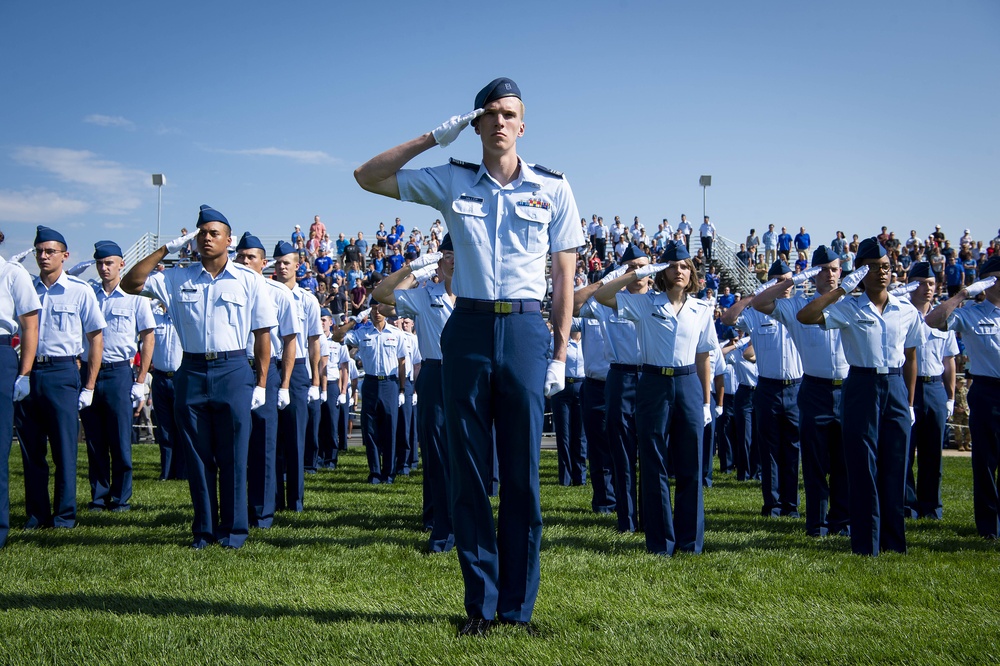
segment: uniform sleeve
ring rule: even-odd
[[[345,334],[343,341],[344,346],[350,346],[355,348],[359,347],[359,339],[356,333],[356,329],[352,329]]]
[[[81,307],[80,318],[84,333],[89,333],[106,328],[107,324],[93,290],[85,286],[84,298]]]
[[[415,338],[413,341],[412,362],[414,366],[421,364],[423,359],[419,349],[419,345],[417,343]]]
[[[449,198],[449,186],[451,179],[451,168],[448,164],[416,170],[402,169],[396,173],[397,181],[401,200],[423,204],[442,211]]]
[[[340,345],[340,352],[338,362],[338,368],[345,364],[350,364],[351,360],[346,344]]]
[[[735,324],[736,328],[744,333],[751,334],[753,330],[753,322],[748,318],[748,314],[745,309],[739,316]]]
[[[265,291],[267,287],[262,276],[254,274],[248,285],[253,304],[250,319],[250,330],[254,331],[262,329],[269,329],[277,325],[277,317],[273,301]]]
[[[315,337],[323,337],[322,320],[321,322],[319,303],[315,298],[306,298],[304,301],[305,305],[306,323],[306,335],[308,338]]]
[[[704,318],[703,328],[701,332],[696,350],[699,353],[709,352],[719,348],[719,345],[712,316],[711,310],[706,307],[706,314]]]
[[[143,332],[154,329],[157,325],[147,298],[136,298],[136,331]]]
[[[789,297],[784,299],[779,299],[774,302],[775,307],[770,316],[781,323],[787,328],[798,322],[795,317],[796,311],[795,305]]]
[[[582,325],[583,327],[582,321],[580,317],[571,317],[571,332],[582,332]]]
[[[11,289],[11,295],[14,306],[14,311],[17,316],[21,316],[41,309],[41,303],[32,283],[31,277],[23,267],[18,266],[13,268],[12,272]]]
[[[405,359],[410,356],[412,362],[412,356],[409,351],[409,343],[404,339],[402,334],[398,334],[399,339],[399,343],[396,347],[397,351],[397,359]]]
[[[952,312],[947,321],[947,329],[954,332],[965,333],[972,330],[967,315],[973,311],[971,309],[967,310],[964,308],[958,308]]]
[[[556,207],[555,214],[549,225],[548,231],[549,239],[549,247],[551,252],[560,252],[565,250],[577,248],[585,244],[584,235],[579,223],[580,215],[572,190],[568,182],[563,179],[554,196]]]
[[[959,355],[960,351],[958,347],[955,333],[953,331],[949,331],[944,347],[943,357],[953,357]]]
[[[632,294],[625,291],[616,294],[618,306],[618,315],[623,318],[638,322],[651,311],[651,300],[647,294]]]
[[[330,349],[329,342],[326,337],[321,335],[319,339],[320,345],[320,352],[321,358],[329,358],[330,354]]]
[[[922,319],[914,308],[908,321],[908,327],[905,338],[904,348],[914,348],[923,344],[923,331],[924,327]]]
[[[160,272],[154,272],[148,276],[141,293],[145,296],[155,298],[161,301],[169,310],[173,305],[170,292],[170,287],[167,281],[167,270]],[[177,269],[167,269],[170,271]]]
[[[407,290],[401,289],[394,290],[394,297],[396,301],[396,309],[397,315],[410,318],[417,317],[420,313],[420,306],[424,304],[421,296],[426,294],[425,288]]]
[[[842,329],[850,326],[849,312],[850,302],[845,299],[829,306],[823,310],[823,321],[821,325],[824,330]]]
[[[713,352],[712,356],[714,368],[714,376],[726,375],[727,370],[727,366],[722,357],[721,348],[717,345]]]
[[[600,319],[599,318],[596,312],[596,302],[592,297],[583,303],[580,309],[580,318],[596,319]]]
[[[276,304],[276,311],[278,336],[282,338],[287,336],[296,334],[296,327],[293,306],[291,300],[291,293],[286,289],[282,288],[285,293],[274,290],[278,295],[274,300]]]

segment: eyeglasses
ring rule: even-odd
[[[65,250],[62,250],[50,248],[42,248],[40,249],[36,249],[36,254],[45,256],[52,255],[65,252]]]

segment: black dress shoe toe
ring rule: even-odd
[[[492,621],[482,618],[470,617],[459,631],[459,636],[485,636],[489,631],[492,625]]]

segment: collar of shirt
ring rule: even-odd
[[[479,184],[484,177],[488,178],[502,189],[516,189],[526,182],[538,188],[542,186],[543,180],[518,156],[519,168],[519,173],[517,178],[505,186],[501,186],[489,173],[484,163],[481,163],[479,169],[473,182],[474,186]]]
[[[45,285],[40,276],[34,276],[36,290],[39,288],[43,290],[43,293],[50,293],[58,287],[60,288],[54,292],[56,293],[65,292],[70,284],[70,276],[64,271],[62,271],[56,281],[55,281],[50,288]]]

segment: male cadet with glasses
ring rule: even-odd
[[[93,511],[129,511],[132,493],[132,456],[131,445],[133,409],[147,399],[145,381],[152,358],[155,325],[148,299],[126,293],[119,288],[121,270],[124,266],[123,251],[114,241],[97,241],[94,256],[100,281],[93,289],[107,324],[103,334],[103,352],[92,404],[79,412],[86,436],[91,501],[87,509]],[[137,350],[137,340],[140,358],[137,375],[133,377],[132,362]],[[85,362],[89,357],[86,345],[82,358]]]
[[[857,255],[858,269],[843,279],[839,288],[817,297],[798,312],[797,319],[804,324],[819,324],[825,329],[840,329],[844,352],[850,368],[842,389],[842,430],[850,495],[849,503],[852,551],[856,554],[875,556],[882,550],[905,552],[904,493],[909,434],[914,419],[913,400],[917,366],[915,347],[922,342],[921,322],[918,311],[908,302],[891,295],[887,290],[891,274],[886,249],[873,237],[861,242]],[[863,281],[865,292],[857,297],[843,298]]]
[[[468,617],[460,635],[485,635],[494,621],[528,628],[538,591],[542,526],[538,474],[544,399],[563,388],[577,248],[585,243],[572,190],[561,173],[524,162],[517,155],[516,142],[524,133],[524,106],[515,82],[498,77],[477,94],[473,112],[451,118],[435,130],[378,155],[354,172],[360,186],[375,193],[431,206],[442,212],[454,240],[456,309],[442,334],[444,395],[451,465],[453,517],[457,549],[465,583],[465,607]],[[440,167],[403,171],[405,163],[434,146],[450,144],[471,121],[482,143],[482,164],[453,161]],[[555,336],[553,360],[546,361],[549,333],[539,311],[546,293],[545,256],[551,253],[552,306],[550,316]],[[494,428],[502,483],[497,534],[489,498]]]
[[[79,411],[92,403],[98,374],[101,366],[105,321],[93,289],[89,284],[66,273],[62,264],[69,258],[68,245],[60,232],[38,225],[34,242],[39,275],[33,279],[35,291],[40,300],[39,334],[35,361],[31,374],[29,395],[17,405],[16,421],[24,466],[26,513],[26,530],[44,527],[73,528],[76,520],[76,478],[79,425]],[[47,443],[51,444],[55,475],[53,505],[48,494],[49,473],[46,457]],[[77,357],[85,350],[85,339],[91,353],[82,373],[77,367]]]
[[[154,433],[160,451],[161,469],[160,480],[185,480],[184,452],[180,444],[174,412],[175,396],[174,377],[181,364],[183,351],[175,328],[169,314],[161,302],[154,301],[152,311],[154,322],[154,341],[151,372],[152,378],[150,390],[156,427]]]
[[[926,318],[927,325],[942,330],[950,330],[961,334],[970,363],[969,377],[973,380],[968,392],[969,425],[974,443],[972,453],[974,515],[977,530],[980,536],[993,540],[1000,538],[1000,496],[998,492],[997,470],[1000,465],[1000,283],[1000,256],[994,254],[980,268],[978,281],[963,289],[929,313]],[[981,302],[971,303],[959,308],[965,298],[973,299],[982,294]]]
[[[723,324],[736,327],[750,335],[757,359],[758,379],[753,399],[753,407],[757,424],[755,436],[759,444],[762,473],[761,484],[763,499],[762,515],[798,517],[799,423],[798,394],[803,375],[802,362],[786,326],[769,315],[747,306],[752,304],[755,296],[747,296],[726,311],[722,318]],[[772,295],[774,299],[788,298],[793,290],[792,271],[780,257],[771,266],[768,273],[769,279],[780,279],[784,287]]]
[[[295,278],[299,260],[298,252],[286,240],[277,243],[273,253],[274,263],[274,279],[290,291],[296,337],[294,366],[288,388],[288,405],[282,406],[282,398],[279,394],[277,450],[277,487],[276,510],[303,511],[304,487],[304,457],[309,404],[321,400],[319,367],[320,349],[319,338],[322,333],[319,304],[314,295],[298,285]],[[284,358],[280,369],[285,370]]]
[[[319,464],[322,468],[335,469],[338,461],[339,453],[340,412],[347,409],[347,391],[349,384],[349,364],[352,363],[346,346],[333,340],[332,333],[333,315],[329,309],[322,308],[320,314],[326,340],[327,356],[321,360],[320,372],[326,372],[327,389],[320,421],[319,446]]]
[[[248,536],[247,459],[252,410],[264,405],[270,356],[270,330],[278,321],[263,276],[228,259],[228,248],[233,238],[230,224],[223,214],[203,204],[198,215],[196,232],[169,242],[136,264],[121,280],[124,291],[154,297],[164,303],[174,322],[184,351],[181,365],[175,376],[175,416],[185,451],[185,461],[194,511],[192,548],[201,550],[214,541],[227,548],[240,548]],[[195,238],[200,262],[153,273],[155,266],[167,255],[185,246]],[[254,355],[257,365],[257,381],[247,360],[246,343],[252,331],[254,336]]]
[[[839,329],[824,330],[821,326],[801,324],[796,318],[797,313],[812,300],[836,289],[840,275],[840,263],[838,255],[822,245],[813,252],[811,269],[798,274],[791,280],[792,284],[803,284],[811,275],[817,292],[811,299],[799,293],[783,299],[776,298],[787,290],[789,280],[782,280],[754,297],[752,304],[754,310],[770,315],[786,327],[799,353],[804,372],[797,398],[799,413],[803,480],[806,502],[806,531],[809,536],[818,537],[834,534],[849,535],[849,499],[846,465],[842,444],[841,407],[843,382],[850,370],[842,348]]]
[[[269,528],[273,523],[277,497],[277,441],[279,421],[278,410],[289,404],[289,387],[296,357],[295,337],[296,333],[291,294],[285,286],[275,280],[265,279],[265,295],[272,300],[278,324],[270,329],[270,360],[267,366],[266,396],[264,404],[251,412],[251,432],[248,445],[247,476],[248,518],[250,527]],[[257,237],[245,231],[236,247],[235,262],[263,276],[263,270],[267,262],[265,248]],[[254,359],[255,337],[252,333],[246,342],[246,354],[256,370],[261,367]]]

